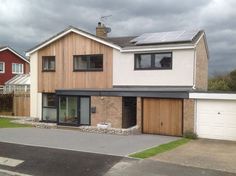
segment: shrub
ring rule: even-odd
[[[184,138],[193,139],[197,139],[198,137],[196,133],[192,132],[185,132],[184,134]]]

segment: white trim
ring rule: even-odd
[[[135,52],[139,52],[152,51],[161,51],[166,50],[164,51],[174,50],[189,49],[193,49],[196,47],[193,45],[189,45],[187,46],[179,46],[167,47],[163,47],[147,48],[141,48],[125,49],[125,48],[120,50],[121,53]]]
[[[190,93],[189,96],[190,99],[211,99],[215,100],[213,99],[224,100],[236,100],[236,93]]]
[[[12,74],[23,74],[24,72],[24,64],[20,63],[12,63]],[[21,65],[22,67],[22,68],[21,72],[14,72],[13,69],[13,65]]]
[[[3,71],[0,71],[0,75],[1,74],[5,73],[5,62],[3,62],[1,61],[0,63],[4,64],[3,65]]]
[[[109,46],[118,50],[120,50],[122,49],[118,46],[114,44],[112,44],[99,38],[88,34],[78,30],[72,28],[70,29],[69,29],[61,34],[53,38],[45,43],[44,43],[36,48],[26,53],[26,56],[30,56],[31,54],[44,47],[60,38],[71,32],[73,32],[88,38],[103,44]]]
[[[0,52],[8,49],[9,50],[16,55],[26,62],[29,63],[30,63],[30,62],[19,54],[15,51],[9,47],[5,47],[5,48],[0,49]]]

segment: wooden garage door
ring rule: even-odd
[[[180,99],[162,99],[148,98],[144,98],[143,101],[143,133],[155,134],[159,134],[177,136],[182,136],[182,100]]]

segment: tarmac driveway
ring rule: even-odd
[[[171,151],[157,155],[151,159],[170,163],[183,165],[187,166],[198,167],[207,169],[211,169],[225,171],[233,173],[236,173],[236,142],[228,141],[212,140],[204,139],[200,139],[198,140],[194,140],[190,142]]]
[[[120,156],[126,156],[129,154],[149,148],[158,145],[179,139],[180,138],[175,137],[152,135],[135,135],[123,136],[103,134],[89,133],[81,132],[74,130],[52,129],[26,128],[0,128],[0,142],[5,142],[25,145],[45,147],[61,149],[79,151]]]

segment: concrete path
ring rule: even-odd
[[[186,166],[190,166],[208,169],[212,169],[217,170],[231,172],[236,174],[236,142],[226,141],[214,140],[202,139],[198,139],[200,140],[195,140],[188,143],[173,150],[157,155],[152,158],[154,160],[171,163],[178,164]]]
[[[103,134],[87,133],[77,131],[73,130],[51,129],[27,128],[0,128],[0,142],[4,142],[20,144],[45,147],[62,149],[80,151],[112,155],[123,156],[155,146],[170,142],[180,138],[174,137],[153,135],[137,135],[123,136]]]
[[[146,160],[133,161],[129,160],[122,160],[113,166],[104,176],[236,176],[236,174],[227,172],[205,169],[200,168],[183,166],[175,164],[168,163],[151,160],[148,159]]]

